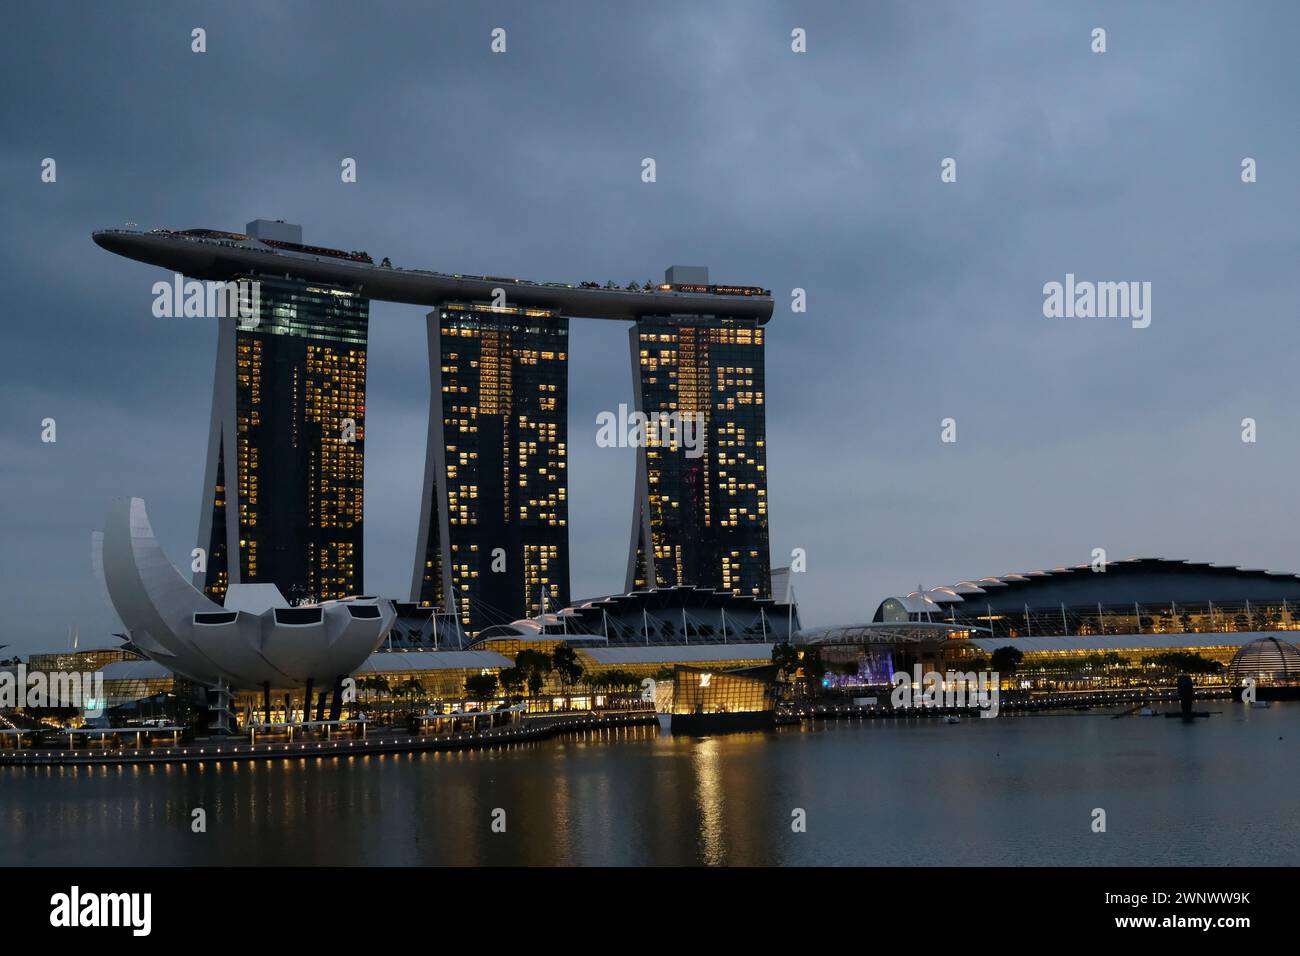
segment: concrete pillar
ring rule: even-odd
[[[318,695],[316,707],[316,714],[315,718],[318,722],[324,720],[325,710],[327,695],[327,691],[321,691]]]
[[[330,720],[335,721],[339,720],[341,716],[342,708],[343,682],[345,678],[340,674],[335,679],[329,717]]]
[[[290,693],[286,692],[284,695],[284,702],[286,714],[285,719],[287,723],[292,723],[292,701]]]
[[[312,712],[314,681],[312,678],[308,678],[305,687],[303,713],[303,723],[312,720]]]
[[[263,691],[263,700],[264,722],[269,724],[271,717],[271,705],[270,682],[268,681],[263,683],[262,689]]]

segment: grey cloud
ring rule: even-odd
[[[775,562],[804,546],[811,570],[796,586],[809,624],[864,618],[884,594],[959,578],[1085,560],[1092,546],[1297,570],[1287,479],[1298,467],[1295,408],[1298,187],[1287,165],[1296,154],[1297,10],[1279,1],[1239,10],[1215,4],[825,3],[617,4],[471,5],[305,3],[156,6],[25,5],[10,11],[0,59],[3,289],[6,303],[0,597],[11,611],[0,640],[25,651],[61,644],[74,623],[87,641],[113,624],[89,579],[85,544],[115,494],[145,496],[163,544],[179,562],[195,534],[215,331],[202,323],[152,319],[148,291],[159,270],[111,258],[89,242],[90,230],[129,219],[148,225],[237,227],[258,216],[301,221],[312,239],[389,256],[398,264],[546,279],[642,281],[674,262],[707,262],[719,279],[767,284],[778,294],[768,351],[771,508]],[[408,588],[427,397],[422,310],[378,304],[372,314],[366,589],[401,594]],[[571,395],[574,593],[617,590],[627,541],[631,463],[582,439],[595,413],[630,396],[623,328],[574,323]],[[1041,286],[1067,273],[1154,283],[1153,326],[1043,318]],[[39,420],[59,417],[59,446],[39,447]],[[1246,154],[1259,159],[1260,183],[1241,185],[1237,165]],[[489,29],[508,28],[509,53],[488,54]],[[337,163],[357,157],[361,181],[342,187]],[[191,26],[207,27],[210,53],[189,53]],[[59,159],[59,184],[38,183],[42,157]],[[1110,53],[1090,54],[1088,31],[1107,27]],[[792,287],[809,290],[809,314],[788,313]],[[808,29],[809,54],[789,53],[791,27]],[[1260,420],[1258,445],[1239,442],[1239,420]],[[938,183],[942,157],[958,158],[958,184]],[[959,420],[958,444],[938,442],[942,417]],[[659,183],[639,183],[641,157],[657,158]]]

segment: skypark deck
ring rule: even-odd
[[[632,321],[648,316],[702,316],[744,319],[764,325],[773,313],[773,297],[744,286],[711,287],[714,292],[654,289],[647,291],[582,287],[563,283],[535,283],[526,280],[452,274],[372,264],[354,254],[313,253],[265,243],[249,237],[212,231],[206,236],[162,230],[105,229],[92,233],[93,242],[108,251],[201,280],[222,281],[253,273],[281,275],[349,287],[370,299],[433,307],[449,301],[491,302],[497,289],[503,289],[509,306],[553,310],[568,317]]]

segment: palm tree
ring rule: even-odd
[[[481,702],[485,702],[495,696],[498,683],[497,675],[490,673],[472,675],[466,679],[464,684],[466,692],[471,698]]]
[[[584,669],[572,647],[566,644],[560,644],[554,650],[551,656],[552,669],[558,674],[562,688],[567,696],[569,686],[577,683],[582,677]]]
[[[523,688],[527,677],[518,666],[501,669],[498,675],[498,679],[503,690],[509,695],[515,696],[519,695]]]
[[[551,656],[539,651],[525,648],[517,653],[515,659],[515,667],[523,674],[530,696],[536,697],[543,687],[545,676],[552,670],[552,660]]]
[[[400,682],[394,690],[402,699],[416,699],[423,695],[424,689],[422,684],[416,679],[412,677],[409,677]]]

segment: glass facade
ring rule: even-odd
[[[638,541],[629,576],[635,588],[690,585],[761,597],[770,597],[770,577],[765,419],[764,330],[752,323],[727,319],[711,322],[648,318],[635,326],[640,410],[652,420],[662,415],[694,416],[703,426],[698,436],[704,453],[696,458],[681,434],[670,430],[650,431],[642,459],[644,495],[638,502]],[[647,559],[646,525],[649,529],[652,562]]]
[[[569,602],[567,463],[567,380],[568,320],[545,310],[449,303],[437,310],[438,367],[434,385],[441,397],[441,429],[435,431],[441,486],[425,489],[430,499],[418,599],[421,605],[445,609],[449,597],[465,633],[471,638],[485,627],[535,615],[560,609]]]
[[[292,605],[359,595],[363,586],[364,459],[368,300],[353,292],[306,281],[253,275],[242,278],[260,283],[260,302],[255,319],[223,320],[222,335],[233,336],[233,408],[222,409],[228,419],[221,432],[212,507],[205,592],[221,601],[230,582],[229,521],[236,521],[240,582],[275,584]],[[234,456],[235,488],[228,487],[226,455]]]
[[[69,653],[33,654],[27,659],[27,666],[30,671],[56,672],[61,671],[75,671],[80,672],[97,670],[111,663],[132,660],[141,660],[140,656],[124,648],[113,648],[67,652]]]
[[[1028,606],[1018,611],[982,604],[973,598],[959,605],[952,605],[931,615],[933,621],[990,630],[991,636],[1007,638],[1068,635],[1093,636],[1137,634],[1172,634],[1229,633],[1300,630],[1300,594],[1298,590],[1295,600],[1217,602],[1213,601],[1106,604],[1086,606]],[[925,615],[901,613],[911,618],[925,620]]]
[[[107,708],[115,708],[132,704],[142,700],[172,693],[177,680],[170,675],[165,677],[125,678],[104,681]]]
[[[775,686],[772,680],[750,675],[695,668],[678,665],[674,670],[672,713],[676,715],[768,712],[775,708]]]

